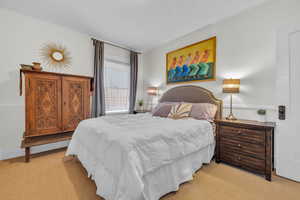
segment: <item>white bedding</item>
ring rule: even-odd
[[[97,194],[103,197],[107,200],[138,200],[143,199],[150,200],[155,199],[150,192],[145,191],[147,188],[145,184],[147,175],[154,174],[157,170],[197,153],[204,149],[208,149],[214,145],[214,139],[212,127],[210,123],[206,121],[190,119],[182,120],[174,120],[166,118],[153,117],[149,114],[139,114],[137,115],[127,115],[109,116],[82,121],[77,128],[72,139],[67,151],[67,155],[77,155],[79,159],[97,184]],[[210,160],[206,158],[197,165],[199,165]],[[208,152],[208,156],[212,156],[212,152]],[[192,171],[195,171],[194,166]]]

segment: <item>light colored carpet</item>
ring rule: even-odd
[[[89,179],[84,169],[79,162],[73,161],[63,161],[65,149],[39,154],[34,156],[30,163],[24,163],[23,158],[18,158],[5,161],[0,161],[0,199],[3,200],[102,200],[95,194],[96,188],[94,182]],[[194,180],[181,185],[179,191],[167,195],[161,200],[281,200],[285,199],[290,200],[300,200],[300,183],[298,183],[274,176],[272,182],[268,182],[263,178],[227,165],[213,163],[205,166],[195,174]]]

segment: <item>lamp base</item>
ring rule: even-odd
[[[230,113],[228,117],[225,118],[228,120],[237,120],[237,118],[232,114],[234,113]]]

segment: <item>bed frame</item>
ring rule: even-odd
[[[197,86],[188,85],[186,86],[180,86],[172,88],[165,92],[161,98],[160,98],[159,102],[178,102],[199,103],[208,103],[215,104],[217,107],[217,112],[215,116],[215,120],[217,119],[221,119],[222,117],[222,113],[223,105],[222,100],[217,99],[213,94],[212,92],[204,88]]]

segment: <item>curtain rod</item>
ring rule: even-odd
[[[143,54],[140,52],[138,52],[129,48],[126,48],[121,46],[107,41],[99,40],[100,41],[106,44],[108,44],[112,46],[116,47],[129,51],[133,51],[137,53],[138,54]],[[97,41],[97,39],[93,38],[90,39],[93,41]]]

